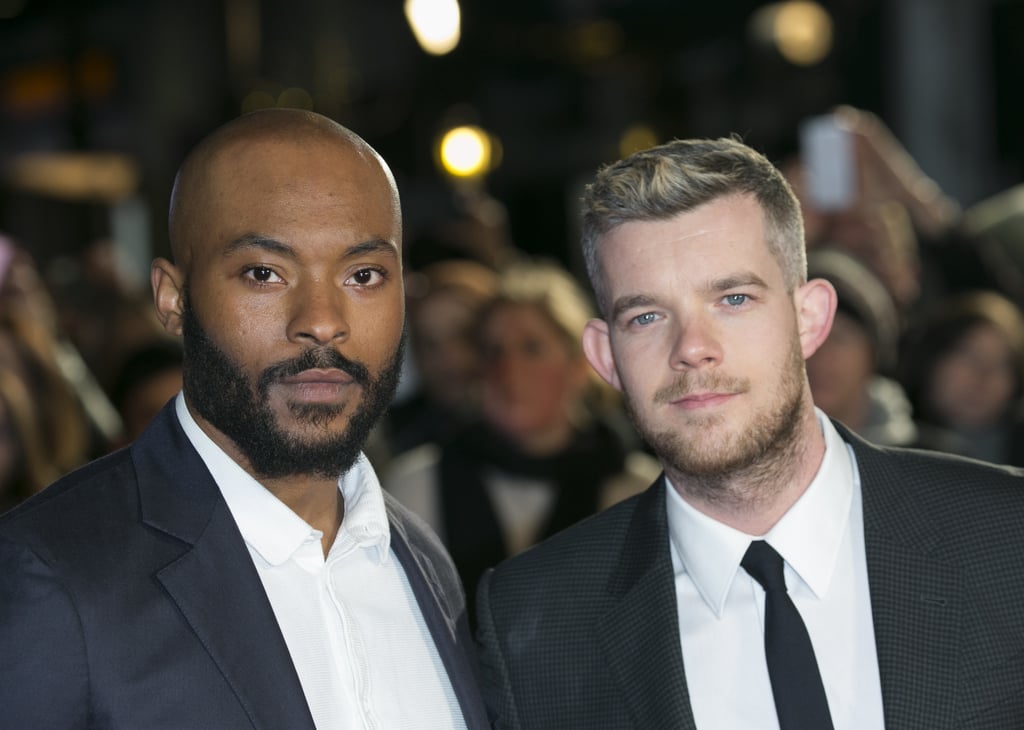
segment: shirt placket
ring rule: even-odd
[[[331,636],[336,645],[344,646],[343,655],[338,659],[346,661],[347,666],[338,668],[341,675],[350,677],[364,727],[368,730],[381,730],[381,725],[374,708],[370,666],[365,644],[359,624],[355,617],[346,604],[342,587],[348,584],[343,578],[344,570],[344,560],[359,559],[358,548],[352,547],[328,558],[325,574],[326,580],[326,591],[331,610],[335,611],[338,619],[337,624],[327,621],[333,634],[335,625],[340,626],[342,637]]]

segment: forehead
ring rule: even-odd
[[[485,338],[492,341],[513,339],[527,335],[535,337],[542,336],[558,339],[564,339],[563,332],[541,305],[527,302],[502,302],[495,305],[488,313],[483,324],[482,333]]]
[[[277,193],[288,193],[298,188],[327,198],[363,197],[382,198],[390,203],[394,193],[391,182],[378,159],[367,151],[339,139],[310,137],[294,139],[259,138],[249,141],[241,140],[228,146],[212,160],[209,176],[225,195],[243,196],[250,194],[273,198]]]
[[[357,238],[381,238],[398,242],[401,222],[397,195],[390,177],[374,156],[339,140],[312,139],[307,140],[277,139],[240,140],[228,145],[210,160],[203,185],[203,199],[199,207],[201,223],[199,233],[206,245],[229,242],[238,236],[252,233],[275,236],[292,229],[346,230]]]
[[[665,220],[626,222],[609,231],[602,239],[599,255],[606,284],[615,291],[622,285],[635,286],[638,282],[661,283],[671,285],[702,280],[727,274],[733,269],[749,269],[767,281],[782,283],[782,268],[767,246],[764,211],[752,196],[740,195],[719,198]]]

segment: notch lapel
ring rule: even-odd
[[[597,640],[605,654],[610,670],[619,682],[635,725],[639,728],[667,727],[696,730],[689,700],[680,640],[674,578],[669,550],[668,524],[665,503],[665,480],[662,476],[656,484],[641,496],[623,545],[620,560],[609,580],[609,592],[619,600],[597,624]]]
[[[269,730],[315,727],[297,674],[269,602],[240,532],[212,477],[179,426],[172,401],[132,449],[138,477],[143,522],[189,545],[177,559],[157,571],[155,575],[196,635],[199,643],[210,655],[248,715],[254,727]]]

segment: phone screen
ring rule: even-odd
[[[852,205],[856,192],[856,174],[853,153],[853,141],[849,132],[831,114],[805,119],[799,128],[801,155],[806,177],[805,184],[808,201],[816,209],[830,211],[846,209]]]

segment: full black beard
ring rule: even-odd
[[[245,457],[255,475],[267,479],[304,475],[335,479],[348,471],[356,461],[374,426],[385,413],[395,394],[401,370],[404,337],[400,338],[394,353],[375,378],[363,364],[346,358],[330,347],[313,347],[294,359],[282,361],[265,369],[255,383],[212,341],[196,317],[186,287],[183,306],[183,339],[184,343],[183,388],[189,404],[201,416],[228,437]],[[362,389],[363,398],[344,431],[319,438],[290,434],[280,428],[268,404],[269,387],[277,381],[313,368],[337,369],[347,373]],[[328,404],[289,404],[290,411],[298,421],[314,427],[324,427],[341,414],[343,406]]]

